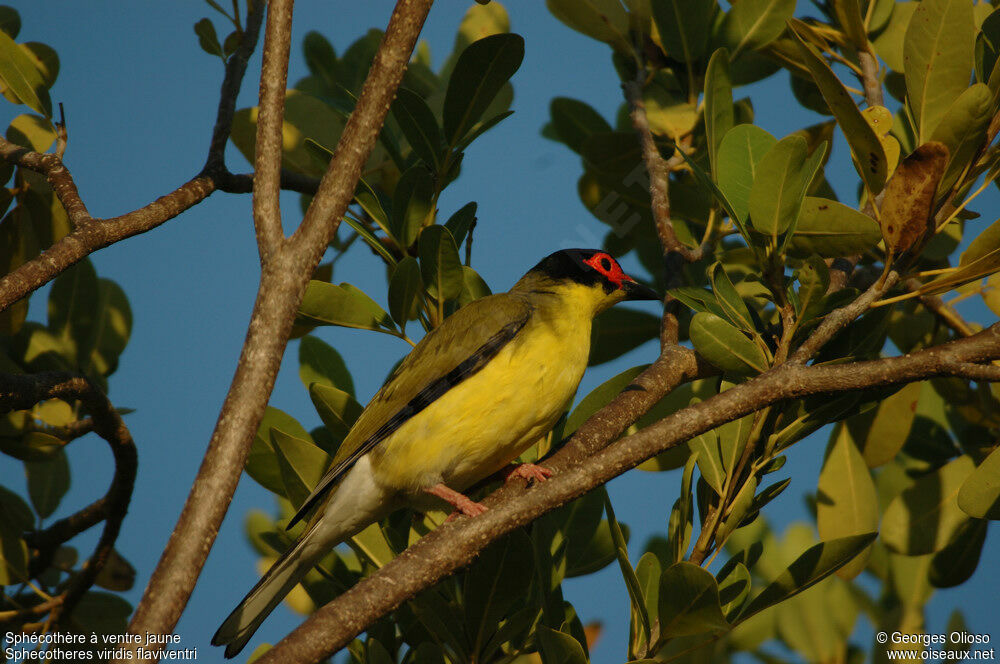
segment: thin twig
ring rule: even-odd
[[[909,291],[917,294],[922,304],[952,330],[965,337],[971,336],[976,332],[951,305],[947,304],[938,295],[920,293],[922,283],[917,279],[908,279],[904,285]]]
[[[58,372],[30,375],[0,375],[0,409],[19,410],[27,409],[46,399],[61,399],[70,403],[78,400],[93,419],[95,431],[110,444],[115,464],[115,470],[111,485],[103,498],[70,518],[62,520],[46,531],[27,537],[35,547],[56,546],[78,532],[83,525],[93,525],[102,518],[105,525],[94,551],[87,563],[69,582],[56,603],[51,606],[50,621],[55,625],[68,616],[81,598],[93,584],[108,558],[116,541],[132,495],[137,467],[137,456],[134,443],[119,414],[105,396],[85,377]]]
[[[789,359],[789,363],[796,364],[802,364],[811,360],[827,342],[838,332],[863,313],[898,281],[900,275],[894,271],[890,271],[884,280],[879,280],[852,302],[828,314],[823,321]]]

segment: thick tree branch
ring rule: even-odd
[[[516,494],[507,486],[487,498],[490,509],[485,514],[445,524],[419,541],[395,559],[316,612],[299,627],[258,660],[261,664],[317,662],[342,648],[361,631],[411,597],[471,562],[484,547],[499,537],[606,482],[638,464],[701,433],[774,403],[815,394],[839,392],[914,381],[942,375],[963,375],[974,365],[1000,357],[1000,323],[974,336],[901,357],[839,365],[811,366],[787,363],[767,373],[678,412],[560,471],[550,480]]]
[[[291,34],[293,0],[271,0],[268,6],[264,48],[259,90],[259,110],[255,148],[254,175],[253,216],[259,253],[263,265],[284,239],[280,209],[280,187],[283,140],[282,130]]]
[[[116,469],[111,484],[104,497],[72,516],[58,522],[45,531],[28,537],[33,547],[38,547],[41,555],[46,555],[46,549],[55,547],[103,519],[105,525],[94,552],[82,570],[71,579],[63,592],[43,610],[51,612],[51,620],[57,622],[69,615],[82,596],[91,587],[114,547],[132,495],[137,467],[137,456],[134,443],[120,416],[104,394],[85,377],[56,372],[31,375],[0,375],[0,411],[28,409],[41,401],[56,398],[69,402],[80,401],[93,420],[95,432],[110,444]],[[14,622],[41,615],[35,606],[27,615],[3,616],[0,622]]]
[[[216,536],[238,482],[255,433],[271,393],[296,313],[311,275],[331,239],[354,193],[362,168],[372,150],[431,4],[431,0],[398,0],[356,106],[345,127],[327,171],[298,231],[264,262],[260,286],[239,363],[199,472],[174,530],[128,629],[133,634],[171,634],[188,600]],[[267,48],[279,48],[279,41],[269,41]]]

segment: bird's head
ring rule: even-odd
[[[661,297],[652,289],[639,283],[624,272],[616,260],[608,252],[592,249],[566,249],[551,254],[542,260],[519,281],[514,289],[557,295],[574,300],[579,306],[590,307],[594,315],[623,300],[657,300]]]

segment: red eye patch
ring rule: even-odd
[[[617,262],[608,253],[599,252],[583,262],[604,276],[610,281],[621,287],[624,281],[635,281],[626,274],[625,274]]]

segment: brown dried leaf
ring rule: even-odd
[[[882,233],[888,247],[897,255],[912,248],[919,248],[934,231],[931,215],[936,189],[948,161],[949,153],[947,146],[939,142],[931,141],[920,146],[902,161],[887,184],[880,216]]]

